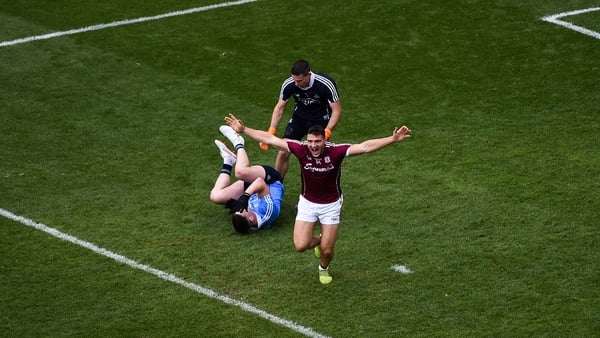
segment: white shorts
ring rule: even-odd
[[[300,196],[297,208],[296,220],[308,222],[315,222],[318,220],[321,224],[336,225],[340,223],[341,210],[343,202],[343,197],[333,203],[325,204],[319,204],[308,201],[302,196]]]

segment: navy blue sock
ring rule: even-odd
[[[221,169],[220,173],[225,173],[223,174],[231,175],[232,169],[233,169],[232,165],[226,164],[224,163]]]

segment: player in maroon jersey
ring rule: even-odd
[[[293,237],[296,251],[301,252],[315,248],[315,254],[320,258],[319,271],[319,279],[321,283],[327,284],[333,281],[328,268],[334,254],[334,248],[337,238],[343,199],[340,183],[341,165],[344,158],[376,151],[393,143],[401,141],[410,136],[411,130],[406,126],[395,128],[391,136],[367,140],[357,144],[334,144],[326,141],[324,127],[316,125],[308,129],[306,141],[301,141],[279,138],[267,132],[250,128],[244,125],[240,119],[231,114],[224,119],[231,128],[228,138],[235,139],[238,133],[242,133],[259,142],[273,146],[278,149],[294,154],[300,162],[301,178],[302,183]],[[314,230],[317,221],[321,226],[321,236],[314,236]]]

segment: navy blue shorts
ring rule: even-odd
[[[289,139],[297,140],[301,140],[306,135],[309,128],[315,125],[321,125],[324,129],[327,125],[330,120],[306,120],[298,118],[293,116],[290,120],[285,130],[283,137]]]
[[[265,181],[267,184],[271,184],[277,181],[283,182],[282,181],[282,177],[280,173],[274,168],[270,166],[266,165],[261,166],[265,169]]]
[[[283,180],[281,174],[274,168],[270,166],[266,165],[262,165],[265,171],[265,177],[263,177],[263,178],[268,185],[269,185],[277,181],[279,181],[283,183]],[[244,190],[248,188],[252,182],[244,182]]]

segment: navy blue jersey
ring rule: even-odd
[[[293,97],[295,102],[294,113],[294,117],[309,121],[321,121],[330,119],[331,111],[330,102],[335,102],[339,100],[339,96],[336,84],[334,80],[325,74],[312,72],[310,84],[307,88],[300,88],[295,85],[291,76],[284,81],[281,88],[280,97],[283,101],[288,101],[290,97]]]

